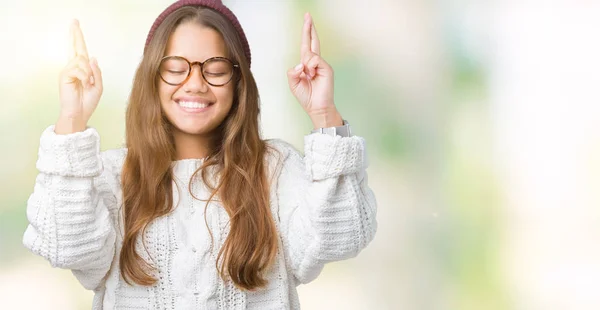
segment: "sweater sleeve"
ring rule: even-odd
[[[369,187],[366,173],[367,163],[364,139],[358,136],[348,137],[332,136],[324,134],[312,134],[305,136],[304,157],[293,147],[285,142],[281,142],[284,158],[277,184],[277,193],[279,209],[280,232],[288,266],[300,283],[306,283],[315,279],[320,273],[325,263],[354,257],[373,239],[377,228],[376,215],[376,202],[373,192]]]
[[[42,133],[36,167],[40,171],[36,178],[33,192],[27,202],[27,216],[29,223],[23,237],[23,245],[34,253],[47,259],[53,267],[70,269],[86,289],[94,290],[100,286],[111,265],[115,250],[116,230],[112,217],[117,204],[115,193],[116,182],[113,171],[105,166],[102,161],[108,161],[110,153],[105,152],[101,154],[99,148],[99,136],[95,129],[89,128],[82,132],[65,135],[54,134],[54,126],[50,126]]]

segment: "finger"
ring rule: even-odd
[[[84,85],[84,86],[88,84],[89,76],[82,69],[77,67],[66,71],[64,75],[64,81],[68,83],[73,83],[79,81]]]
[[[321,62],[321,58],[319,55],[315,54],[310,54],[310,56],[306,62],[304,66],[304,71],[309,78],[310,79],[314,78],[317,74],[317,70]]]
[[[87,49],[82,31],[81,30],[78,20],[74,20],[74,42],[75,50],[77,55],[81,55],[87,58],[88,58],[88,54]]]
[[[298,84],[300,83],[301,79],[301,75],[303,75],[303,71],[304,65],[300,64],[295,67],[290,69],[289,69],[287,73],[288,77],[288,82],[291,89],[295,89]]]
[[[71,60],[67,65],[64,70],[69,70],[75,68],[79,68],[81,69],[90,77],[94,74],[90,65],[90,62],[86,57],[82,56],[77,56]]]
[[[103,87],[102,77],[102,73],[99,66],[96,58],[92,58],[90,62],[91,69],[93,74],[92,77],[93,82],[91,83],[100,89],[104,88]]]
[[[69,34],[68,47],[69,59],[72,59],[76,57],[75,43],[75,20],[71,22],[71,24],[69,28]]]
[[[306,13],[304,17],[304,23],[302,31],[301,53],[301,56],[303,56],[310,51],[311,38],[310,37],[310,17],[309,13]]]
[[[311,46],[311,51],[316,54],[320,55],[320,41],[318,37],[312,16],[310,16],[310,22],[311,28],[310,26]]]

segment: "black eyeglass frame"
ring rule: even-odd
[[[190,62],[189,60],[184,57],[180,56],[166,56],[161,59],[160,64],[158,69],[158,73],[160,77],[163,81],[169,85],[174,86],[182,85],[188,81],[191,75],[192,69],[195,64],[200,65],[200,72],[203,78],[209,85],[217,87],[223,86],[229,83],[233,78],[236,69],[239,69],[239,65],[234,63],[233,61],[227,58],[223,57],[212,57],[207,59],[203,62],[198,61],[194,62]],[[231,75],[227,81],[221,84],[214,84],[208,81],[204,74],[203,66],[207,63],[216,60],[223,60],[229,62],[232,66],[232,71]],[[163,62],[170,59],[180,59],[185,61],[188,65],[188,73],[186,78],[181,82],[176,84],[167,82],[164,78],[161,73],[161,69]]]

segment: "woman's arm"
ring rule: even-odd
[[[364,139],[357,136],[343,137],[317,133],[305,136],[305,158],[294,147],[280,140],[276,142],[284,158],[277,186],[277,193],[279,208],[280,231],[288,264],[298,281],[305,284],[316,278],[321,271],[325,263],[354,257],[372,240],[377,229],[376,214],[376,201],[373,193],[368,186],[366,170],[367,164]]]
[[[43,132],[40,143],[37,165],[39,173],[36,179],[34,190],[27,203],[27,216],[29,223],[23,238],[23,244],[34,253],[47,259],[53,267],[71,269],[75,275],[85,288],[92,290],[100,286],[111,265],[115,250],[116,231],[113,219],[116,215],[117,203],[115,192],[118,187],[118,171],[114,171],[115,151],[100,153],[98,133],[90,127],[84,131],[65,135],[54,134],[54,125]]]

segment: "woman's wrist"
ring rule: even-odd
[[[54,130],[56,134],[62,135],[85,131],[86,127],[87,127],[85,123],[81,118],[77,118],[64,116],[59,116],[59,118],[55,125]]]
[[[335,109],[329,110],[321,111],[310,115],[313,125],[313,129],[333,127],[342,126],[343,124],[343,120],[341,114]]]

